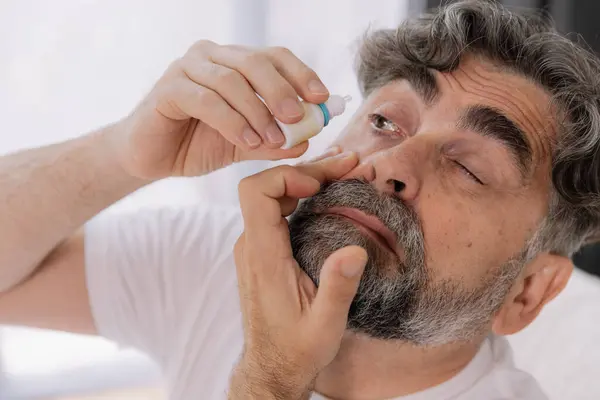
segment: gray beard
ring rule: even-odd
[[[367,251],[369,258],[356,295],[352,303],[348,317],[348,329],[378,339],[401,340],[424,346],[438,345],[456,341],[469,340],[486,329],[492,316],[501,305],[520,269],[520,264],[514,260],[488,274],[476,288],[468,288],[459,280],[447,279],[434,281],[432,272],[426,266],[425,245],[421,226],[417,214],[396,197],[378,193],[371,185],[358,180],[335,181],[323,186],[315,196],[302,202],[289,219],[289,227],[293,253],[299,265],[318,287],[321,268],[327,257],[337,250],[350,245],[359,245]],[[333,207],[345,207],[354,208],[377,217],[397,235],[399,247],[404,250],[405,258],[404,262],[358,230],[352,223],[343,217],[323,213]]]

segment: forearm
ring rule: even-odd
[[[115,153],[111,148],[110,136],[119,133],[111,126],[88,135],[62,143],[36,149],[24,151],[0,158],[0,292],[10,288],[32,273],[35,268],[55,247],[89,219],[108,206],[142,186],[144,182],[131,177],[121,168]]]

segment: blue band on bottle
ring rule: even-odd
[[[325,104],[323,103],[317,105],[321,108],[324,118],[324,126],[327,126],[330,120],[330,115],[328,110]]]

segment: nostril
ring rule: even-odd
[[[397,193],[402,191],[405,189],[406,185],[404,182],[393,179],[391,179],[387,181],[388,184],[393,185],[394,189],[394,192],[398,192]]]

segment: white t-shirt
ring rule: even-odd
[[[207,207],[138,211],[132,214],[107,214],[99,216],[87,224],[85,244],[87,279],[93,315],[100,334],[122,345],[137,348],[149,354],[163,368],[171,400],[225,399],[231,372],[241,353],[243,337],[235,267],[232,254],[233,245],[244,228],[238,209]],[[490,337],[470,364],[459,374],[445,383],[415,394],[398,398],[404,400],[438,400],[443,399],[478,400],[547,400],[532,376],[513,367],[511,349],[504,338]],[[323,399],[316,393],[312,399]]]

